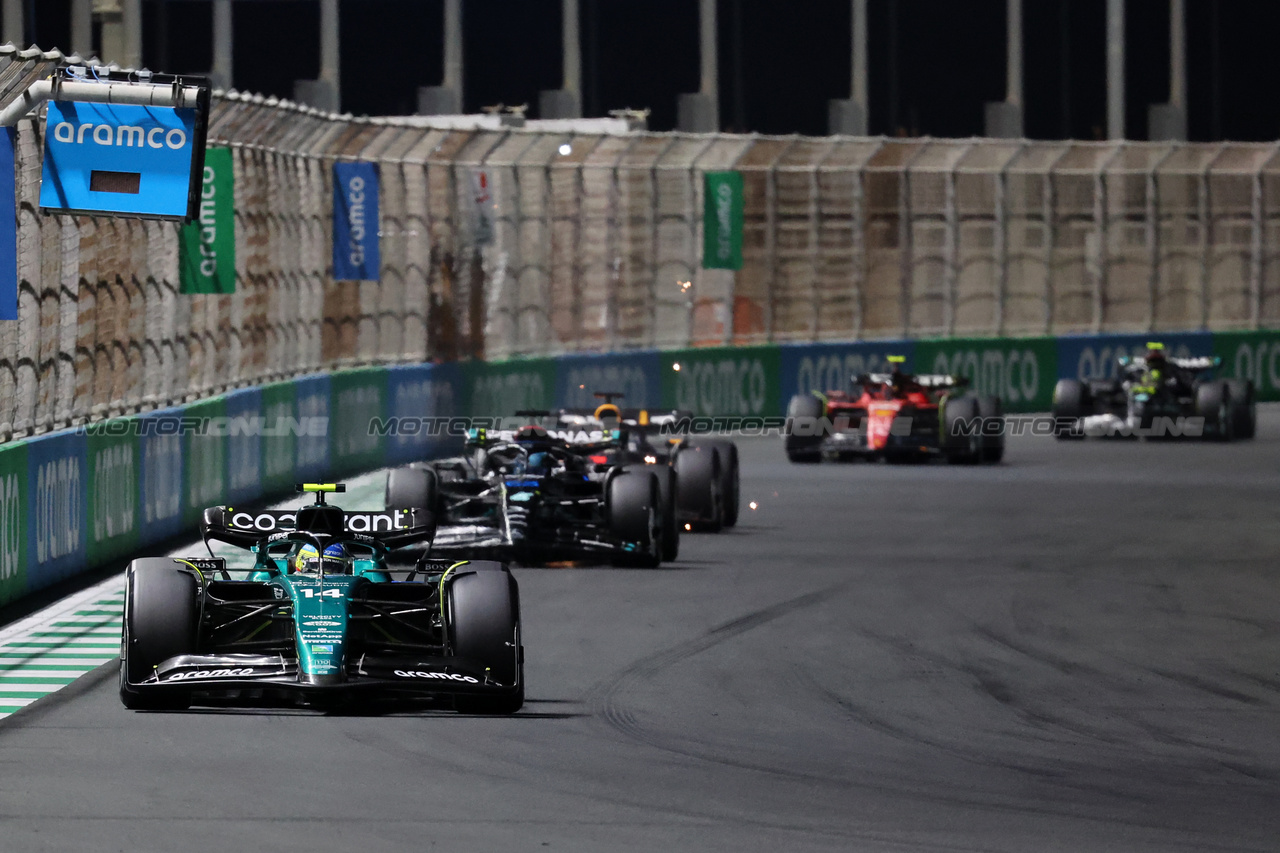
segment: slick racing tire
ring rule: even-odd
[[[1003,459],[1005,447],[1005,438],[1002,402],[999,397],[992,395],[982,395],[977,398],[978,412],[984,426],[981,445],[981,462],[991,464],[999,463]],[[998,433],[986,426],[993,420],[998,420],[1001,428]]]
[[[521,709],[524,699],[523,652],[521,642],[519,593],[517,582],[501,563],[474,560],[460,567],[447,585],[447,622],[450,650],[454,656],[471,659],[487,667],[492,678],[505,685],[514,685],[509,692],[501,694],[464,694],[455,697],[455,709],[462,714],[510,715]]]
[[[1252,380],[1229,380],[1226,383],[1229,395],[1229,402],[1234,433],[1237,439],[1255,439],[1257,418],[1256,397]]]
[[[680,526],[678,522],[676,502],[678,493],[678,476],[673,468],[668,465],[660,465],[653,468],[659,484],[659,492],[662,508],[661,512],[662,522],[662,561],[668,562],[678,559],[680,541]]]
[[[672,463],[677,473],[679,486],[678,499],[679,517],[690,520],[691,529],[709,532],[719,532],[723,525],[722,481],[722,465],[720,455],[713,445],[685,445],[678,449]]]
[[[393,469],[388,474],[385,497],[385,505],[388,510],[415,508],[426,511],[434,522],[439,501],[439,481],[437,473],[431,468],[417,466]]]
[[[784,440],[784,448],[789,460],[794,463],[820,463],[822,458],[820,448],[822,436],[813,430],[811,435],[794,435],[795,421],[800,420],[804,423],[815,423],[825,415],[825,405],[822,400],[811,394],[793,396],[788,404]]]
[[[663,545],[662,505],[658,476],[646,465],[617,469],[606,480],[606,515],[610,531],[614,536],[636,545],[637,549],[634,553],[616,556],[615,565],[647,568],[654,568],[661,564]],[[679,485],[683,485],[683,478],[677,473]]]
[[[1196,386],[1195,410],[1197,415],[1204,418],[1204,437],[1230,442],[1234,437],[1230,391],[1228,384],[1225,380],[1211,380]]]
[[[980,432],[980,424],[974,424],[980,413],[979,402],[977,398],[969,395],[948,399],[945,404],[941,441],[948,462],[954,464],[974,464],[982,460],[983,438]],[[969,434],[965,434],[960,428],[961,423],[966,424]]]
[[[127,708],[139,710],[182,710],[190,705],[190,691],[131,687],[151,676],[157,665],[175,656],[195,651],[199,612],[198,585],[195,577],[170,558],[141,558],[133,561],[128,568],[122,636],[120,680],[120,699]]]
[[[1051,412],[1056,423],[1069,422],[1076,423],[1086,415],[1089,397],[1087,388],[1081,381],[1074,379],[1061,379],[1056,383],[1053,394]],[[1055,433],[1057,440],[1066,440],[1083,437],[1083,432],[1058,428]]]
[[[715,449],[719,456],[721,471],[720,488],[723,527],[731,527],[735,526],[739,516],[740,491],[738,450],[733,441],[722,439],[698,441],[698,446],[709,446]]]

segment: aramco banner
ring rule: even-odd
[[[54,101],[47,106],[40,205],[43,210],[61,213],[74,212],[177,219],[186,219],[190,208],[193,170],[196,166],[197,113],[196,109]]]
[[[741,269],[743,264],[743,177],[738,171],[725,172],[706,172],[705,177],[705,199],[703,267],[707,269]]]
[[[229,294],[235,292],[234,183],[231,148],[211,147],[206,152],[197,218],[182,227],[180,242],[180,292],[187,294]]]
[[[367,162],[339,162],[334,164],[333,273],[334,281],[377,281],[380,273],[378,172],[376,164]]]

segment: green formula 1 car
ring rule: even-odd
[[[126,707],[136,709],[181,709],[193,704],[257,704],[279,700],[333,708],[360,696],[385,699],[439,697],[466,713],[510,714],[522,707],[524,691],[518,586],[504,564],[484,561],[437,562],[422,557],[409,568],[389,568],[391,550],[433,538],[435,520],[418,508],[352,513],[326,503],[325,493],[345,491],[341,484],[302,484],[298,490],[316,494],[315,503],[297,510],[243,511],[217,506],[203,512],[202,536],[246,549],[253,559],[240,569],[219,558],[140,558],[128,567],[121,650],[120,695]]]

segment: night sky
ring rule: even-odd
[[[982,134],[983,103],[1004,98],[1004,0],[870,0],[871,133],[962,137]],[[719,0],[721,120],[725,129],[767,133],[825,133],[828,99],[848,97],[850,0]],[[651,107],[651,129],[673,128],[677,93],[698,90],[697,0],[581,0],[585,114],[595,116],[620,107]],[[1188,0],[1189,126],[1191,139],[1274,140],[1280,138],[1280,63],[1275,62],[1280,6],[1275,0]],[[1030,138],[1098,138],[1105,127],[1105,0],[1024,0],[1026,125]],[[359,115],[412,113],[418,87],[441,83],[443,0],[343,0],[341,15],[343,108]],[[535,118],[538,91],[560,86],[560,0],[464,0],[465,106],[471,112],[485,105],[528,103]],[[236,0],[235,87],[289,98],[294,80],[318,74],[318,4],[312,0]],[[211,3],[206,0],[144,0],[144,63],[154,70],[200,73],[211,65]],[[1146,105],[1168,97],[1168,0],[1128,0],[1128,136],[1146,138]],[[69,43],[68,0],[34,0],[34,35],[41,48]]]

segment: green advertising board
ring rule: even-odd
[[[183,446],[186,460],[183,487],[183,526],[194,529],[206,507],[225,505],[227,486],[227,446],[226,407],[224,398],[218,397],[185,406],[182,414],[184,427]]]
[[[180,292],[186,294],[227,294],[235,292],[234,182],[232,150],[224,147],[210,147],[206,151],[198,218],[181,227],[179,253]]]
[[[89,564],[98,565],[136,550],[140,542],[139,522],[141,457],[139,440],[133,418],[117,418],[93,425],[86,438],[88,449],[88,522],[87,555]]]
[[[28,502],[26,496],[28,478],[27,463],[27,449],[24,442],[17,442],[0,447],[0,607],[19,598],[26,593],[27,538]]]
[[[1221,377],[1248,379],[1254,382],[1258,401],[1280,401],[1280,331],[1272,331],[1213,333],[1214,354],[1222,359]]]
[[[263,492],[269,494],[287,492],[294,484],[296,435],[298,429],[306,426],[300,421],[296,403],[296,385],[290,381],[264,385],[261,390],[261,400],[264,429],[261,444],[261,485]]]
[[[706,172],[704,180],[704,238],[703,269],[741,269],[743,265],[744,184],[742,174],[735,171],[721,172]]]
[[[780,392],[780,349],[773,345],[760,346],[699,348],[662,352],[661,374],[663,407],[689,411],[699,416],[775,416],[781,411]]]
[[[334,372],[330,379],[330,423],[329,428],[330,466],[336,475],[378,467],[383,461],[385,437],[370,427],[374,418],[385,420],[387,415],[388,393],[388,371],[384,368],[366,368]]]
[[[463,366],[464,384],[469,390],[467,405],[463,410],[476,417],[510,417],[520,410],[547,410],[553,406],[556,386],[556,361],[549,358],[533,358],[494,362],[469,362]]]
[[[1050,410],[1053,392],[1058,376],[1056,339],[1049,337],[1031,338],[968,338],[921,340],[915,345],[915,368],[917,372],[959,375],[970,378],[972,388],[979,393],[993,394],[1001,398],[1007,412],[1041,412]]]

